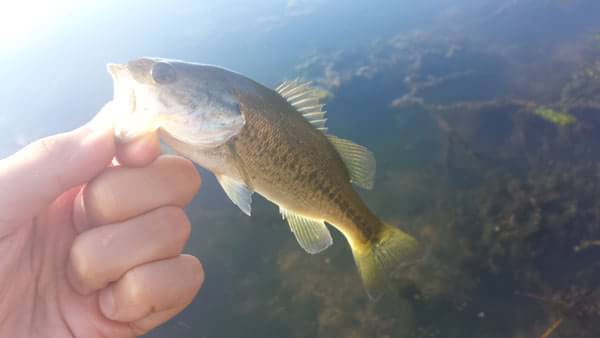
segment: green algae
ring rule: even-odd
[[[577,121],[575,117],[565,112],[557,111],[551,108],[545,107],[538,107],[533,113],[538,116],[554,124],[561,126],[566,126],[574,123]]]

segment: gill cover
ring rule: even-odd
[[[174,138],[189,145],[203,147],[214,147],[226,142],[240,131],[245,123],[238,99],[238,94],[229,77],[227,71],[216,67],[179,61],[154,58],[143,58],[130,61],[127,65],[108,64],[108,69],[114,80],[114,101],[119,108],[119,115],[116,119],[115,133],[120,140],[127,142],[145,133],[159,129]]]

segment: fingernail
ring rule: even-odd
[[[112,285],[109,285],[100,292],[99,297],[99,305],[102,313],[108,318],[112,320],[115,316],[116,312],[116,309],[114,295]]]
[[[75,198],[73,202],[73,221],[76,231],[80,234],[87,230],[89,230],[90,226],[87,217],[83,194],[85,188],[82,188],[78,193]]]

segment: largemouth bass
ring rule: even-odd
[[[219,67],[157,58],[142,58],[131,61],[126,65],[111,64],[107,66],[114,80],[114,103],[120,108],[116,126],[117,137],[126,142],[149,130],[157,130],[162,140],[178,153],[214,173],[229,198],[247,215],[251,214],[252,193],[256,192],[278,205],[282,215],[287,221],[300,246],[309,253],[316,254],[328,248],[333,241],[326,223],[336,227],[345,237],[349,243],[363,282],[370,297],[375,298],[383,291],[388,272],[403,261],[414,258],[417,251],[417,241],[399,229],[382,222],[370,211],[350,183],[369,189],[373,187],[375,172],[375,159],[367,148],[327,133],[325,113],[314,89],[308,84],[297,81],[285,82],[274,90],[268,88],[242,75]]]

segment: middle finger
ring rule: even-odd
[[[80,293],[84,294],[104,288],[109,283],[118,279],[131,268],[142,264],[180,255],[190,235],[191,226],[183,210],[175,207],[162,207],[141,216],[130,219],[124,222],[94,228],[81,234],[75,239],[69,255],[68,274],[71,283]]]

